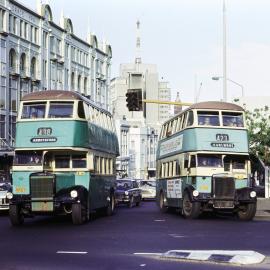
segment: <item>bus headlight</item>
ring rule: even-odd
[[[7,192],[6,197],[7,199],[11,200],[13,197],[13,193],[9,192]]]
[[[128,196],[129,194],[129,192],[127,191],[125,191],[125,195]]]
[[[77,190],[73,190],[70,192],[70,196],[73,198],[74,198],[78,197],[78,193]]]
[[[194,190],[192,194],[193,194],[194,197],[198,197],[199,193],[199,191],[198,190]]]
[[[256,192],[255,191],[251,191],[250,193],[250,197],[253,198],[257,197],[256,196]]]

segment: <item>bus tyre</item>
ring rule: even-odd
[[[115,197],[113,193],[110,195],[110,200],[108,205],[106,209],[106,215],[108,216],[112,216],[114,214],[115,210]]]
[[[191,201],[188,193],[186,192],[185,191],[183,199],[183,203],[182,212],[185,218],[190,219],[197,219],[201,212],[200,207],[201,209],[201,204],[198,202],[193,202]]]
[[[161,192],[160,195],[159,203],[159,207],[161,212],[164,213],[168,212],[168,208],[165,204],[165,198],[163,192]]]
[[[134,197],[132,196],[131,195],[128,205],[129,208],[132,208],[134,204]]]
[[[248,221],[253,219],[256,213],[256,203],[251,203],[243,205],[242,205],[238,212],[237,212],[239,219],[244,221]]]
[[[11,223],[14,226],[18,226],[23,224],[24,222],[24,217],[22,213],[21,208],[17,205],[10,205],[9,208],[9,215]]]
[[[85,217],[82,204],[81,203],[77,203],[72,205],[72,221],[74,225],[79,225],[83,224],[83,223],[85,219]]]

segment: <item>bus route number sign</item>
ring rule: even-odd
[[[42,128],[38,128],[37,133],[38,136],[47,136],[52,134],[52,128],[48,127],[40,127]]]
[[[216,134],[216,140],[219,141],[223,142],[228,141],[229,141],[229,135],[227,134]]]

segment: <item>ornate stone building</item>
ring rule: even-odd
[[[112,52],[110,45],[103,42],[98,42],[97,38],[94,34],[89,34],[85,41],[74,34],[72,22],[70,18],[66,18],[62,14],[59,26],[53,20],[53,14],[49,5],[45,4],[38,4],[36,12],[14,0],[0,0],[0,172],[8,169],[5,167],[10,165],[12,159],[15,133],[15,125],[19,102],[21,97],[27,93],[35,91],[55,89],[78,91],[89,97],[98,104],[104,108],[108,108],[108,90],[110,79],[110,72]]]

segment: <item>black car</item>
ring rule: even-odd
[[[116,198],[116,202],[119,204],[124,203],[122,204],[126,204],[131,208],[135,203],[137,207],[138,206],[140,205],[142,198],[141,191],[139,187],[138,186],[138,182],[137,184],[136,180],[126,179],[120,179],[116,181],[116,190],[115,194]]]

